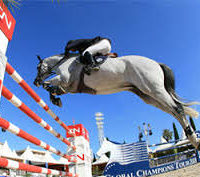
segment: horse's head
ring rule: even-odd
[[[97,153],[98,156],[100,157],[104,154],[110,151],[111,151],[112,147],[111,149],[112,143],[110,143],[105,137],[104,140],[100,148]]]
[[[35,85],[38,87],[42,84],[43,84],[46,79],[53,74],[57,74],[53,71],[56,71],[57,73],[57,68],[63,64],[64,63],[65,63],[64,68],[62,66],[61,70],[65,70],[65,74],[68,75],[66,74],[70,75],[70,73],[75,67],[77,63],[76,61],[75,63],[76,58],[80,55],[76,54],[71,54],[67,57],[66,57],[62,54],[58,54],[60,55],[54,55],[46,58],[42,60],[40,57],[41,56],[37,56],[38,60],[39,58],[39,63],[37,67],[37,75],[35,79],[34,84]]]
[[[45,79],[51,75],[51,72],[49,72],[49,68],[47,62],[46,64],[45,60],[43,60],[39,57],[41,56],[37,56],[37,57],[39,60],[39,64],[37,66],[37,75],[34,81],[34,85],[36,85],[38,87],[42,84]]]

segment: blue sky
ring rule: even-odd
[[[129,92],[125,92],[109,95],[104,95],[70,94],[62,96],[63,104],[63,108],[57,108],[50,103],[48,93],[41,88],[37,88],[33,85],[33,81],[36,75],[36,70],[37,62],[36,55],[40,54],[42,58],[63,52],[66,44],[68,40],[82,38],[91,38],[100,35],[110,38],[112,42],[112,51],[117,52],[120,56],[125,55],[140,55],[145,56],[166,64],[172,68],[175,74],[176,84],[176,90],[179,95],[187,100],[195,100],[200,101],[200,81],[199,77],[200,73],[199,67],[200,63],[200,25],[199,21],[200,13],[200,0],[178,0],[174,1],[170,0],[153,0],[111,1],[78,1],[70,0],[66,2],[54,3],[50,1],[24,1],[19,10],[16,10],[15,18],[17,22],[13,38],[8,47],[7,54],[9,63],[15,68],[34,89],[50,106],[66,124],[72,124],[72,120],[75,119],[76,123],[81,123],[88,129],[90,136],[91,147],[95,153],[99,149],[97,129],[94,117],[95,112],[103,112],[105,116],[105,136],[114,141],[131,143],[138,140],[138,131],[137,126],[144,122],[151,123],[153,134],[150,138],[150,143],[158,143],[162,134],[163,129],[168,129],[172,130],[172,123],[175,122],[180,135],[182,131],[180,126],[176,120],[171,116],[143,102],[135,95]],[[14,107],[6,100],[2,97],[1,102],[1,115],[5,118],[31,134],[65,152],[66,146]],[[60,133],[64,135],[65,131],[47,114],[30,98],[26,95],[24,91],[6,75],[4,84],[39,115]],[[21,149],[26,147],[29,143],[7,132],[1,134],[0,142],[6,139],[13,149]],[[199,124],[199,120],[195,120],[197,128],[200,128]],[[198,106],[196,110],[200,110]],[[31,147],[36,148],[32,144]]]

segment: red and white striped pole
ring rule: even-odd
[[[18,108],[27,115],[33,120],[41,126],[48,131],[53,135],[69,146],[73,148],[74,152],[76,149],[76,147],[71,144],[68,140],[58,133],[46,122],[35,113],[27,106],[18,98],[4,86],[2,88],[2,95],[11,102],[14,106]]]
[[[12,79],[20,85],[23,89],[24,90],[39,104],[39,106],[43,108],[53,119],[67,131],[69,130],[68,126],[62,121],[60,119],[49,107],[40,97],[27,83],[13,67],[8,63],[6,65],[6,72],[10,75]],[[74,136],[76,135],[71,134]]]
[[[61,176],[66,176],[73,177],[72,173],[66,172],[55,170],[44,168],[32,165],[26,164],[20,162],[12,161],[14,160],[9,160],[5,158],[1,158],[0,156],[0,167],[3,167],[8,169],[12,169],[26,171],[35,173],[39,173],[52,175]]]
[[[13,34],[16,21],[15,20],[7,8],[4,4],[2,0],[0,0],[0,96],[1,98],[1,93],[4,76],[6,63],[7,61],[7,57],[6,59],[5,55],[7,48],[8,43],[12,38],[12,34]]]
[[[0,117],[0,127],[1,127],[6,130],[20,137],[21,138],[22,138],[38,146],[55,154],[62,157],[67,159],[71,162],[76,162],[76,160],[75,159],[71,159],[71,157],[69,155],[61,153],[62,152],[58,150],[44,142],[35,137],[21,129],[15,125],[4,119]]]

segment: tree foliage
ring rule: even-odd
[[[172,139],[172,133],[173,135],[172,131],[168,130],[170,129],[165,129],[164,128],[163,133],[162,135],[164,139],[168,142]]]
[[[0,0],[0,3],[4,2],[3,3],[8,7],[9,11],[10,9],[13,13],[15,8],[17,8],[18,10],[21,4],[22,0]],[[59,0],[52,0],[52,2],[56,1],[59,2]],[[50,0],[49,1],[50,3]]]
[[[179,136],[175,123],[173,123],[173,129],[174,137],[175,141],[179,140]]]
[[[190,118],[189,116],[190,124],[192,127],[194,131],[196,131],[196,127],[194,122],[191,116]]]
[[[0,0],[0,4],[1,3],[3,2],[8,8],[9,9],[13,12],[14,12],[14,8],[19,8],[21,4],[21,0]]]

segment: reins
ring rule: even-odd
[[[53,69],[57,66],[61,64],[64,60],[68,59],[64,54],[64,57],[54,65],[53,66],[48,68],[48,71],[44,72],[40,77],[42,77],[46,74],[50,74],[50,76],[55,74],[57,73],[53,72]],[[40,61],[42,61],[41,57],[39,56],[37,56]]]

